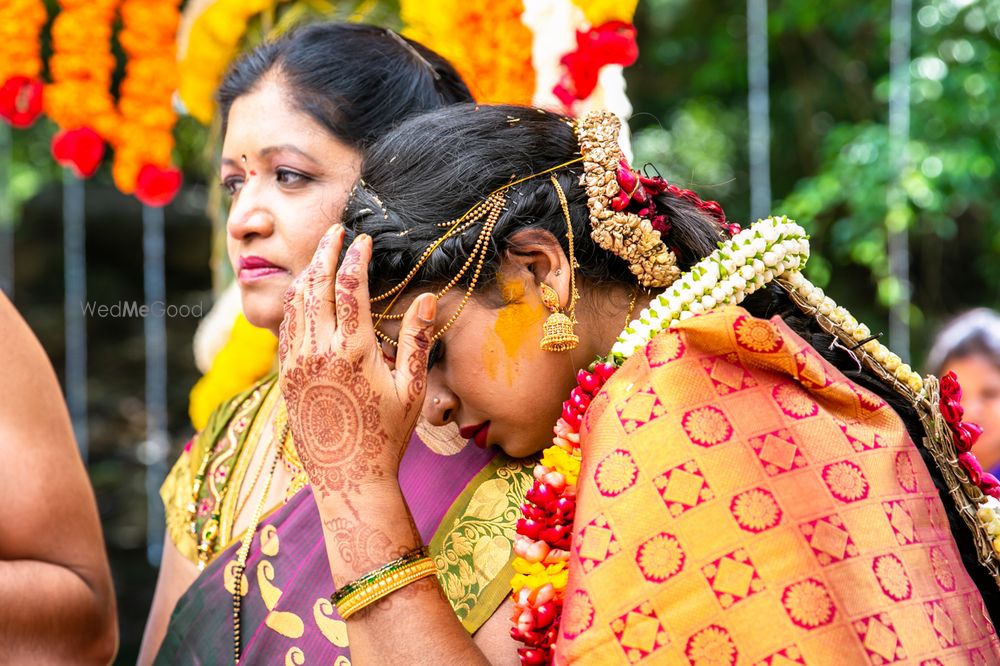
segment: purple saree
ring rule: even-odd
[[[443,588],[468,630],[473,631],[489,617],[509,593],[511,543],[518,502],[530,483],[530,468],[471,446],[450,457],[435,454],[415,436],[404,456],[399,480],[425,544],[429,542]],[[309,486],[262,520],[253,541],[246,567],[241,616],[243,640],[241,664],[350,664],[347,628],[330,602],[333,587],[318,511]],[[236,583],[232,572],[239,544],[237,539],[213,559],[177,604],[155,664],[232,664],[232,592]]]

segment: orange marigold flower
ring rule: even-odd
[[[522,0],[499,0],[489,3],[467,3],[460,0],[401,0],[400,14],[406,27],[403,34],[421,42],[450,60],[472,89],[478,101],[486,103],[509,103],[530,104],[534,92],[535,76],[531,61],[532,49],[532,34],[520,19],[525,9]]]

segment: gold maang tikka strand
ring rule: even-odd
[[[488,241],[499,217],[503,210],[506,202],[505,196],[501,193],[490,196],[496,197],[493,203],[488,209],[487,218],[483,225],[474,247],[464,265],[450,282],[435,295],[439,299],[445,294],[452,289],[475,262],[474,271],[464,295],[456,310],[443,327],[432,336],[431,341],[436,341],[452,326],[467,304],[479,280],[488,250]],[[403,291],[399,291],[386,307],[384,312],[376,317],[375,326],[375,333],[377,337],[393,346],[397,346],[398,342],[392,339],[377,328],[382,319],[393,318],[402,318],[402,315],[385,315]],[[417,270],[427,257],[422,257],[423,261],[416,268]],[[425,251],[425,255],[429,257],[430,253]]]

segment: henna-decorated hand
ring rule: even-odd
[[[324,235],[308,268],[295,280],[285,297],[285,312],[279,335],[280,383],[289,414],[294,442],[314,490],[322,497],[339,493],[350,506],[350,496],[374,481],[396,485],[399,463],[421,410],[426,386],[427,360],[437,303],[433,294],[423,294],[412,303],[402,321],[395,369],[386,362],[375,336],[370,311],[367,273],[372,250],[371,237],[361,234],[351,244],[338,271],[337,262],[344,240],[344,227],[336,225]]]

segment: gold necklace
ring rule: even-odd
[[[241,607],[243,592],[243,579],[250,548],[267,501],[268,493],[282,450],[284,443],[288,436],[290,426],[290,422],[281,402],[275,424],[275,430],[284,415],[280,434],[275,441],[275,450],[261,496],[241,543],[233,573],[234,582],[232,611],[233,619],[233,635],[234,663],[239,664],[241,656]]]
[[[258,467],[252,482],[242,503],[243,504],[238,505],[233,519],[235,523],[246,509],[255,489],[263,470],[267,465],[266,455],[262,457],[260,465]]]

